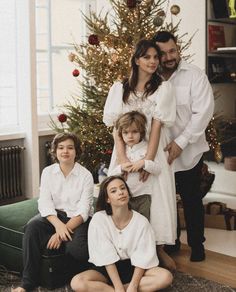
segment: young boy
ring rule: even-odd
[[[73,133],[59,133],[54,138],[51,147],[51,153],[55,163],[45,168],[42,173],[41,178],[40,193],[38,203],[39,214],[30,220],[26,225],[23,240],[23,258],[24,266],[21,285],[11,291],[14,292],[24,292],[34,290],[39,284],[40,267],[42,250],[46,247],[48,249],[58,249],[64,245],[66,254],[72,257],[79,262],[86,262],[88,258],[87,232],[89,223],[93,210],[92,206],[93,200],[93,178],[90,172],[77,162],[80,152],[80,144],[78,139]]]
[[[126,176],[127,174],[127,183],[130,189],[133,196],[130,201],[131,207],[135,210],[143,215],[150,221],[150,215],[151,197],[153,184],[152,183],[154,176],[158,176],[160,172],[160,165],[155,162],[150,160],[146,160],[145,157],[147,150],[148,144],[145,140],[146,128],[147,121],[145,115],[137,111],[132,111],[124,114],[118,119],[115,126],[118,132],[118,134],[122,139],[125,145],[126,154],[129,161],[122,164],[118,165],[113,169],[109,169],[108,175],[124,174]],[[139,172],[142,168],[151,174],[145,182],[141,181],[139,177]]]

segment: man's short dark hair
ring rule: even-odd
[[[163,42],[163,43],[167,42],[171,39],[176,43],[177,43],[177,39],[176,38],[171,32],[167,31],[159,31],[154,35],[153,40],[155,42]]]

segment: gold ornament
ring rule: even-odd
[[[223,157],[223,155],[221,149],[220,144],[217,144],[214,151],[214,157],[216,162],[219,163],[222,161]]]
[[[93,48],[89,47],[87,49],[87,55],[89,56],[93,56],[94,55],[94,51]]]
[[[111,58],[111,60],[115,63],[118,59],[118,55],[116,53],[112,53]]]
[[[105,36],[104,40],[108,45],[110,47],[114,46],[113,45],[113,40],[114,36],[110,34],[110,35]]]
[[[133,40],[133,37],[131,36],[127,36],[126,41],[127,44],[132,44]]]
[[[179,14],[180,10],[180,7],[177,5],[172,5],[170,9],[171,14],[175,15]]]
[[[75,60],[76,55],[74,53],[70,53],[68,56],[69,61],[72,62]]]
[[[158,11],[157,15],[161,17],[165,17],[165,12],[163,10],[159,10],[161,11]]]

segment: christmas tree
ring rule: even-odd
[[[64,105],[64,109],[65,115],[60,116],[63,127],[58,127],[56,123],[52,120],[52,127],[58,132],[66,130],[71,131],[77,134],[82,142],[82,146],[83,154],[80,162],[84,165],[92,172],[96,171],[102,161],[108,165],[113,146],[113,138],[111,132],[102,122],[103,108],[109,89],[114,81],[122,79],[129,76],[129,61],[136,43],[143,38],[151,39],[157,31],[163,29],[171,31],[177,38],[181,51],[182,57],[186,59],[190,58],[186,51],[190,45],[193,35],[186,40],[186,34],[182,35],[179,34],[179,27],[181,20],[175,19],[176,25],[173,20],[180,11],[180,7],[176,5],[169,6],[169,2],[165,0],[110,0],[113,10],[112,14],[108,13],[103,17],[92,12],[88,15],[84,15],[84,19],[90,31],[87,42],[82,44],[74,44],[74,51],[69,54],[69,60],[75,64],[76,68],[73,72],[75,79],[83,70],[83,82],[79,84],[81,91],[81,95],[74,97],[74,100]],[[169,14],[172,20],[168,23],[165,18]]]

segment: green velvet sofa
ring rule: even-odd
[[[22,239],[24,232],[24,226],[30,219],[38,213],[37,202],[37,198],[27,200],[8,205],[0,206],[0,264],[7,268],[7,270],[12,271],[22,272],[23,267],[22,256]],[[45,249],[43,253],[42,258],[40,277],[40,286],[44,287],[48,289],[53,289],[64,285],[69,279],[74,271],[71,267],[75,268],[76,263],[69,262],[62,250],[53,250],[53,251]]]

